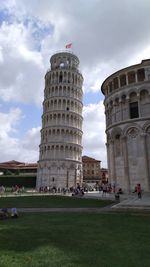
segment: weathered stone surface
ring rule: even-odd
[[[104,105],[105,105],[106,121],[107,146],[109,177],[111,183],[115,183],[117,187],[121,187],[125,191],[132,191],[139,182],[144,190],[145,191],[150,191],[150,59],[141,62],[141,64],[128,67],[113,74],[104,81],[102,85],[102,91],[105,96]]]
[[[78,183],[82,184],[82,120],[83,122],[82,113],[82,106],[83,108],[82,100],[83,94],[82,87],[83,79],[82,74],[78,71],[79,59],[73,53],[65,52],[53,54],[50,60],[51,68],[45,75],[45,83],[43,107],[42,123],[41,136],[40,153],[38,165],[37,180],[37,188],[46,186],[64,188],[74,186]]]

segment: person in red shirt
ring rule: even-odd
[[[141,185],[139,184],[137,184],[137,191],[138,197],[140,200],[142,196],[141,192],[142,194]]]

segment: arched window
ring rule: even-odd
[[[120,84],[121,86],[125,86],[126,84],[126,76],[127,75],[124,74],[120,75]]]
[[[137,72],[138,81],[144,81],[145,79],[145,70],[143,67],[141,70],[140,68]]]
[[[134,92],[133,91],[130,95],[130,101],[129,105],[130,115],[130,119],[137,118],[139,117],[139,110],[137,98],[137,94]]]
[[[59,77],[59,82],[61,83],[63,78],[62,73],[61,71]]]
[[[109,91],[111,94],[112,90],[112,82],[109,82]]]
[[[60,68],[64,68],[64,63],[62,63],[64,62],[60,63]]]
[[[119,85],[118,81],[118,77],[115,77],[113,80],[114,85],[114,89],[118,89]]]
[[[130,84],[135,82],[135,73],[136,72],[132,71],[128,73],[128,83]]]

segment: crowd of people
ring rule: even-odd
[[[41,193],[64,193],[62,194],[70,193],[73,195],[79,195],[83,196],[85,192],[91,191],[91,188],[90,188],[86,186],[81,187],[78,183],[76,187],[69,187],[71,188],[63,187],[63,188],[52,186],[54,187],[46,186],[41,186],[38,191]],[[110,193],[114,193],[117,200],[117,197],[119,200],[120,195],[124,193],[123,192],[122,188],[117,187],[115,184],[105,183],[104,183],[100,185],[96,185],[96,186],[92,188],[92,192],[95,188],[96,191],[102,192],[102,197],[103,197]],[[16,186],[12,186],[11,189],[9,187],[9,192],[16,194],[25,192],[25,190],[24,186],[14,185]],[[142,197],[142,193],[141,186],[140,184],[137,184],[133,192],[134,194],[136,191],[139,199]],[[0,196],[1,196],[5,193],[7,193],[8,188],[7,188],[2,185],[0,185]]]
[[[90,191],[94,191],[94,189],[92,190],[85,186],[81,187],[78,183],[76,187],[64,188],[62,188],[58,187],[58,188],[54,186],[53,187],[45,186],[46,187],[41,186],[39,189],[39,192],[42,193],[73,193],[75,195],[79,195],[77,194],[84,195],[84,193]],[[107,192],[108,193],[114,193],[123,194],[123,192],[121,188],[117,188],[108,183],[105,183],[101,185],[96,187],[96,191],[102,192],[102,196],[105,196]]]
[[[25,190],[24,186],[20,185],[16,185],[11,187],[12,188],[7,188],[2,185],[0,185],[0,195],[4,195],[3,194],[8,192],[9,189],[9,192],[17,194],[19,193],[23,193]]]
[[[14,185],[16,186],[12,186],[11,191],[11,192],[16,193],[23,193],[25,190],[24,186],[20,185],[21,186],[17,185]]]
[[[77,185],[77,187],[71,187],[69,188],[65,187],[67,188],[63,187],[63,188],[58,187],[58,188],[54,186],[52,187],[47,186],[43,187],[40,187],[39,190],[40,193],[64,193],[62,194],[71,193],[73,195],[84,195],[84,188],[81,188],[80,185]]]

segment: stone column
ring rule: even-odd
[[[148,162],[148,154],[146,142],[146,136],[148,136],[144,133],[143,133],[139,136],[141,136],[143,151],[144,165],[146,166],[143,166],[143,170],[145,170],[145,176],[146,174],[145,178],[146,182],[146,187],[148,190],[149,192],[150,190],[150,178],[149,178],[150,176]]]
[[[120,121],[123,121],[123,114],[122,105],[122,101],[123,100],[119,99],[120,113]]]
[[[67,169],[67,175],[66,184],[66,188],[68,188],[69,182],[69,169]]]
[[[77,169],[75,169],[75,173],[74,182],[74,187],[76,187],[77,175]]]
[[[107,110],[105,108],[105,115],[106,127],[108,127],[108,116],[107,118],[108,114],[107,116]]]
[[[139,117],[141,117],[141,110],[140,99],[140,95],[141,94],[137,93],[138,105],[138,109]]]
[[[138,81],[137,72],[135,72],[135,81],[137,84]]]
[[[129,108],[130,98],[128,96],[126,99],[127,113],[127,118],[129,121],[130,117],[130,106]]]
[[[120,88],[121,87],[120,78],[118,75],[118,87]]]
[[[108,141],[106,144],[107,151],[107,155],[108,169],[108,178],[110,183],[112,183],[112,180],[110,170],[110,151],[109,150],[110,146]]]
[[[81,186],[82,178],[82,171],[80,169],[80,184]]]
[[[112,164],[111,169],[111,180],[115,182],[115,185],[117,181],[116,176],[116,171],[115,160],[114,145],[114,141],[112,140],[111,139],[110,144],[112,150],[112,154],[110,156],[110,150],[109,153]]]
[[[129,171],[128,156],[127,141],[127,137],[125,136],[123,137],[122,138],[123,146],[123,150],[124,166],[124,178],[127,184],[127,189],[129,193],[130,191],[130,182]]]
[[[111,123],[116,123],[116,105],[114,100],[113,102],[113,122]]]
[[[128,85],[128,75],[129,74],[125,73],[126,77],[126,85]]]

